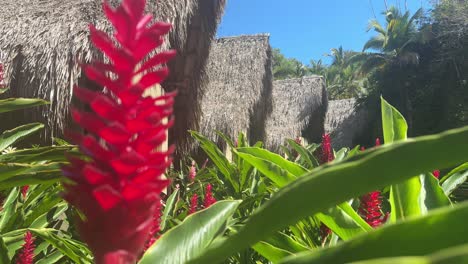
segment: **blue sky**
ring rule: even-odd
[[[327,60],[323,55],[329,52],[331,48],[342,46],[346,49],[361,50],[363,45],[373,33],[366,33],[368,21],[374,17],[370,0],[228,0],[224,16],[218,31],[218,37],[262,33],[270,33],[270,39],[272,47],[279,48],[288,57],[296,58],[307,64],[312,59],[322,59]],[[427,9],[429,6],[426,0],[407,0],[409,10],[413,12],[422,6]],[[381,11],[385,9],[384,0],[371,0],[376,16],[381,19]],[[400,4],[401,8],[405,8],[405,0],[387,0],[388,4]]]

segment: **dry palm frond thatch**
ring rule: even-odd
[[[356,144],[355,139],[363,133],[367,126],[368,118],[367,110],[357,107],[356,100],[351,98],[351,99],[334,100],[329,102],[328,110],[325,121],[325,132],[331,134],[333,148],[338,149],[345,147],[354,147]]]
[[[14,119],[20,123],[35,121],[45,122],[47,127],[42,138],[48,141],[54,136],[61,136],[69,118],[68,112],[72,93],[72,87],[76,84],[90,86],[89,81],[82,77],[77,62],[87,62],[100,57],[89,41],[88,25],[91,23],[106,31],[111,31],[110,25],[104,18],[101,6],[103,0],[3,0],[0,6],[0,50],[6,69],[6,78],[10,88],[8,96],[23,97],[40,97],[52,103],[39,111],[37,109],[25,111],[23,116],[15,116]],[[147,11],[153,14],[157,20],[170,22],[174,25],[164,49],[172,48],[178,51],[177,57],[169,66],[172,74],[162,86],[167,90],[179,89],[175,107],[176,122],[171,138],[177,142],[179,151],[187,150],[187,129],[197,129],[199,110],[199,100],[204,69],[209,49],[225,4],[225,0],[190,0],[184,1],[176,0],[156,1],[148,1]],[[117,0],[109,1],[115,4]]]
[[[269,35],[252,35],[248,36],[231,37],[218,39],[212,46],[207,67],[208,81],[203,95],[202,104],[201,133],[214,141],[219,139],[214,131],[221,131],[233,139],[237,137],[238,133],[242,132],[247,134],[250,142],[263,140],[265,135],[265,121],[271,110],[272,73],[271,64],[271,48],[269,42]]]
[[[279,146],[283,144],[286,139],[294,139],[297,137],[302,137],[306,139],[310,142],[318,142],[324,131],[324,119],[327,108],[328,98],[324,78],[320,76],[309,76],[301,78],[281,80],[273,82],[273,110],[271,116],[267,121],[267,137],[266,146],[275,151],[279,151]]]

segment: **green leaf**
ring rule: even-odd
[[[4,233],[7,226],[9,219],[10,221],[13,214],[14,214],[16,210],[15,206],[18,195],[20,193],[19,188],[13,188],[10,192],[3,205],[3,209],[0,213],[1,218],[0,219],[0,234]]]
[[[263,242],[265,242],[272,245],[273,246],[284,250],[288,252],[295,253],[311,250],[307,247],[298,242],[289,236],[285,234],[280,232],[276,232],[276,233],[268,238]]]
[[[468,175],[468,163],[465,163],[460,166],[456,168],[449,173],[441,179],[442,185],[442,190],[443,188],[445,195],[449,195],[455,190],[462,184],[467,181]]]
[[[67,152],[72,152],[76,148],[73,146],[53,146],[49,147],[45,147],[19,150],[12,152],[6,154],[0,155],[0,163],[22,163],[41,162],[46,161],[55,162],[62,162],[67,161],[64,154]],[[72,153],[74,154],[78,152]]]
[[[311,264],[318,263],[322,264],[331,263],[346,263],[377,258],[407,256],[423,256],[441,249],[462,245],[468,243],[468,229],[465,228],[468,215],[468,202],[460,206],[453,208],[445,208],[433,211],[429,214],[423,217],[414,218],[378,229],[364,236],[360,236],[355,239],[342,243],[334,247],[319,250],[309,253],[305,253],[298,256],[287,259],[280,263],[287,264],[295,264],[306,263]],[[398,241],[398,246],[394,246],[396,241]]]
[[[278,186],[283,186],[294,180],[296,177],[288,171],[284,169],[280,166],[268,160],[262,159],[246,153],[238,152],[237,155],[253,166],[272,181]]]
[[[352,238],[357,235],[367,231],[371,231],[372,229],[354,210],[347,202],[346,202],[338,206],[333,207],[327,210],[317,214],[316,217],[335,233],[343,240],[347,240]]]
[[[220,201],[206,209],[198,212],[187,217],[182,224],[170,230],[157,240],[155,244],[147,250],[139,263],[142,264],[148,264],[159,263],[164,264],[175,263],[173,264],[185,263],[197,256],[201,254],[225,226],[227,221],[235,212],[241,201]]]
[[[10,259],[8,255],[8,250],[4,242],[2,237],[0,237],[0,262],[1,264],[5,264],[10,263]]]
[[[235,171],[228,160],[224,155],[220,149],[212,142],[205,137],[198,133],[194,131],[190,131],[191,135],[199,142],[201,147],[221,172],[224,176],[231,184],[231,185],[236,192],[239,192],[239,185],[233,178]]]
[[[425,214],[430,210],[452,205],[451,204],[450,199],[446,196],[444,192],[440,186],[438,181],[431,173],[428,173],[420,175],[421,189],[419,203],[422,213]]]
[[[287,141],[290,146],[293,147],[296,152],[300,154],[301,158],[301,159],[305,160],[307,166],[305,167],[309,170],[319,166],[319,164],[318,162],[312,153],[310,152],[304,147],[300,145],[293,140],[292,139],[288,139]]]
[[[274,263],[278,262],[282,259],[287,257],[293,255],[292,253],[280,248],[278,248],[268,243],[262,241],[254,245],[252,248],[268,260]]]
[[[55,248],[59,250],[64,255],[71,259],[75,263],[92,263],[91,257],[90,259],[91,254],[89,250],[85,245],[80,242],[64,237],[57,235],[57,230],[51,229],[29,229],[33,234],[43,239],[49,243]]]
[[[161,218],[161,223],[160,228],[163,232],[165,229],[168,217],[173,209],[175,204],[175,202],[179,192],[179,189],[175,189],[174,191],[168,199],[166,203],[166,205],[163,214]]]
[[[390,186],[390,200],[391,210],[390,219],[393,223],[399,219],[403,219],[410,216],[416,216],[421,214],[421,209],[418,202],[421,188],[421,184],[417,176],[400,183]],[[385,144],[387,144],[398,141],[406,140],[407,136],[407,124],[402,114],[381,97],[381,101],[382,123],[384,139]]]
[[[65,163],[33,164],[8,164],[0,163],[0,190],[7,189],[12,187],[43,183],[47,183],[56,182],[60,180],[62,176],[61,171],[61,166]]]
[[[17,127],[11,130],[4,131],[0,136],[0,152],[4,150],[8,147],[19,141],[25,137],[36,132],[41,129],[44,128],[44,125],[39,123],[31,123],[33,124],[29,124]]]
[[[285,170],[289,173],[297,177],[301,176],[308,172],[308,170],[301,166],[284,158],[277,154],[271,152],[267,150],[260,148],[251,147],[249,148],[238,148],[237,150],[238,152],[248,154],[258,159],[262,159],[276,165],[281,168]],[[258,167],[256,168],[261,170]]]
[[[27,108],[43,105],[49,104],[48,102],[40,99],[20,98],[8,98],[10,99],[6,99],[0,100],[0,113],[3,113],[17,110]]]
[[[301,177],[284,187],[254,213],[239,232],[213,247],[192,263],[217,263],[240,251],[265,239],[275,232],[293,224],[306,217],[310,216],[353,198],[383,187],[406,180],[426,171],[431,171],[437,168],[445,168],[464,162],[468,159],[466,152],[468,148],[468,127],[452,130],[436,135],[421,137],[372,149],[348,159],[329,165],[322,166]],[[432,151],[436,148],[440,151]]]

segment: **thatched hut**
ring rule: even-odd
[[[221,38],[215,41],[211,48],[207,70],[208,77],[202,102],[201,133],[215,141],[219,141],[216,131],[220,131],[233,139],[237,137],[240,132],[246,133],[251,143],[265,138],[265,121],[271,110],[272,73],[271,50],[269,42],[269,35],[263,34],[255,35]]]
[[[325,132],[331,134],[333,148],[338,149],[345,147],[353,147],[360,142],[355,142],[356,138],[361,136],[365,131],[368,123],[368,114],[366,110],[357,106],[355,99],[344,99],[340,100],[334,100],[329,102],[328,110],[326,115],[325,124]]]
[[[99,28],[110,31],[111,27],[104,18],[101,6],[102,0],[85,0],[81,1],[71,0],[2,0],[0,6],[0,52],[6,67],[6,78],[11,92],[6,96],[25,97],[40,97],[52,103],[41,111],[33,110],[25,111],[23,116],[14,118],[21,123],[33,121],[43,121],[48,126],[42,139],[49,139],[54,136],[60,136],[67,125],[69,105],[71,101],[73,85],[78,83],[88,85],[87,80],[83,77],[77,64],[79,62],[87,62],[99,57],[89,41],[88,24],[93,23]],[[147,6],[147,11],[153,14],[157,20],[171,22],[174,26],[164,47],[178,50],[178,56],[170,63],[171,75],[163,85],[166,90],[178,89],[179,93],[175,107],[176,123],[170,139],[177,142],[179,152],[187,149],[187,129],[197,129],[202,80],[209,49],[225,4],[225,0],[189,0],[185,1],[175,0],[158,1],[150,0]],[[111,0],[115,4],[119,0]]]
[[[327,108],[328,98],[323,76],[309,76],[307,77],[274,81],[273,86],[273,110],[271,115],[267,122],[267,138],[266,145],[270,150],[279,151],[279,146],[284,144],[286,139],[294,139],[297,137],[303,137],[309,142],[318,142],[321,136],[324,132],[324,121]]]

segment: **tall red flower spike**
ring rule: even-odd
[[[161,212],[162,206],[161,201],[158,203],[156,203],[157,209],[156,207],[155,213],[153,217],[153,225],[151,229],[149,234],[149,238],[145,246],[145,251],[154,244],[159,237],[159,236],[156,235],[160,232],[160,228]]]
[[[321,164],[325,164],[330,162],[334,160],[334,155],[333,150],[331,144],[331,138],[329,134],[325,134],[322,136],[321,153]],[[325,244],[327,237],[331,234],[331,230],[326,225],[322,223],[320,227],[320,234],[322,238],[322,244]]]
[[[21,251],[17,258],[17,264],[33,264],[34,262],[34,252],[35,248],[34,241],[35,240],[30,231],[26,231],[24,238],[24,243],[22,246]]]
[[[440,177],[440,170],[435,170],[432,172],[434,177],[437,179],[441,178]]]
[[[375,191],[365,195],[361,197],[360,206],[358,210],[359,213],[365,220],[369,225],[375,228],[385,223],[388,216],[388,214],[383,215],[381,208],[382,201],[381,200],[381,191]],[[375,147],[381,146],[380,139],[377,137]]]
[[[198,196],[199,195],[195,194],[191,197],[190,202],[190,206],[189,210],[188,215],[192,214],[196,212],[198,207]]]
[[[23,199],[26,199],[27,193],[29,189],[29,185],[26,185],[22,187],[21,190],[22,195]]]
[[[382,213],[381,208],[381,191],[375,191],[361,197],[361,202],[360,206],[358,210],[359,213],[369,225],[375,228],[381,225],[385,222],[385,217]]]
[[[381,145],[380,138],[376,138],[375,145],[376,147]]]
[[[321,153],[321,164],[324,164],[333,161],[334,157],[334,156],[331,144],[331,138],[329,134],[325,134],[322,136]]]
[[[192,160],[192,162],[189,172],[189,179],[192,183],[194,181],[197,173],[195,165],[196,165],[194,160],[193,162]]]
[[[163,44],[163,36],[169,32],[172,25],[160,22],[151,23],[152,15],[144,15],[146,0],[125,0],[115,9],[105,0],[103,6],[105,14],[115,29],[114,38],[90,25],[92,43],[109,58],[110,63],[95,62],[82,67],[83,71],[89,79],[106,88],[106,92],[97,92],[79,87],[74,87],[74,95],[84,103],[89,105],[91,113],[72,108],[73,119],[89,134],[70,134],[73,140],[88,158],[69,157],[70,165],[62,168],[64,175],[74,183],[64,183],[65,189],[64,198],[82,212],[84,219],[78,219],[78,228],[83,240],[87,243],[94,255],[96,263],[134,263],[143,250],[153,224],[153,218],[160,202],[160,194],[170,183],[161,177],[170,164],[172,151],[156,151],[166,139],[166,131],[172,124],[172,108],[174,101],[174,94],[168,94],[155,98],[142,96],[145,91],[163,81],[168,76],[168,68],[162,65],[175,56],[175,51],[167,51],[156,54],[152,52]]]
[[[210,184],[209,183],[206,187],[204,201],[204,208],[208,208],[209,207],[213,204],[216,203],[216,199],[213,196],[212,189],[212,185]]]

